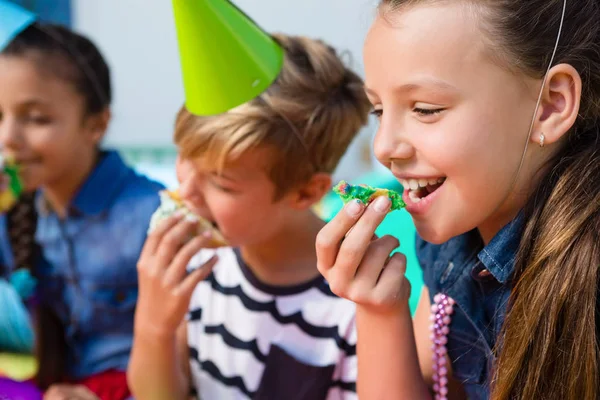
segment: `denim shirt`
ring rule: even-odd
[[[82,186],[69,207],[66,218],[61,219],[47,206],[40,192],[36,206],[39,212],[36,241],[41,247],[43,258],[36,267],[40,278],[40,291],[41,300],[52,307],[64,324],[67,345],[69,350],[67,361],[69,378],[78,379],[111,369],[126,370],[132,344],[134,311],[138,294],[136,265],[144,242],[151,215],[159,205],[158,191],[162,189],[161,185],[137,174],[123,162],[118,153],[110,151],[102,154],[101,159]]]
[[[489,399],[489,383],[495,359],[493,350],[505,317],[511,286],[510,278],[513,271],[516,253],[518,249],[523,225],[522,217],[520,213],[516,218],[499,231],[493,239],[485,246],[476,230],[458,236],[441,245],[432,245],[417,237],[417,254],[423,270],[423,279],[429,291],[431,303],[436,293],[445,293],[456,301],[450,327],[447,346],[453,377],[462,384],[469,399]]]

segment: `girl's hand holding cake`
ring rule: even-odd
[[[408,299],[410,295],[410,285],[405,276],[406,258],[402,253],[389,254],[399,246],[399,241],[394,237],[387,235],[380,238],[375,237],[374,232],[386,215],[394,207],[394,202],[387,196],[379,196],[372,200],[370,193],[367,202],[363,199],[349,200],[342,210],[322,229],[317,238],[316,244],[319,270],[329,282],[331,290],[337,295],[351,300],[361,306],[367,307],[379,312],[388,312],[396,310],[404,304],[408,309]]]

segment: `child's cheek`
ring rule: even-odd
[[[223,202],[215,206],[212,211],[213,217],[220,228],[226,235],[229,232],[234,233],[237,229],[240,224],[243,214],[244,210],[239,210],[236,205]]]

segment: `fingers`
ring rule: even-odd
[[[191,297],[193,291],[200,281],[206,278],[210,273],[215,265],[218,261],[218,257],[215,255],[199,268],[195,270],[184,279],[177,289],[180,293],[182,297],[187,298]]]
[[[316,250],[320,270],[323,274],[323,269],[330,269],[335,263],[340,244],[348,232],[356,222],[365,210],[365,206],[359,200],[354,200],[347,203],[344,207],[318,234],[316,240]]]
[[[50,387],[44,394],[44,400],[99,400],[97,396],[93,393],[86,387],[82,385],[60,384],[55,384]]]
[[[390,200],[385,197],[378,197],[371,205],[370,204],[356,223],[352,232],[348,233],[346,237],[341,244],[335,262],[338,278],[345,280],[351,280],[355,275],[358,267],[365,256],[365,253],[370,245],[375,231],[386,215],[391,204]]]
[[[343,210],[328,224],[319,233],[316,244],[319,270],[328,281],[331,289],[337,295],[351,300],[359,304],[375,306],[380,309],[390,309],[407,301],[410,293],[410,285],[405,276],[406,264],[406,257],[399,252],[390,257],[391,252],[400,245],[398,240],[392,236],[376,237],[375,231],[387,214],[391,206],[390,198],[380,196],[367,207],[354,203],[348,203]]]
[[[373,241],[366,251],[364,257],[357,268],[354,276],[347,276],[347,270],[336,267],[330,270],[329,279],[330,288],[339,296],[347,298],[358,303],[367,302],[370,295],[377,283],[383,269],[388,260],[390,252],[400,244],[397,239],[389,235]]]
[[[81,385],[77,385],[76,387],[75,385],[73,392],[76,396],[75,395],[74,399],[83,400],[99,400],[99,398],[85,386]]]
[[[186,270],[192,257],[198,253],[202,249],[206,247],[211,239],[211,235],[209,231],[201,235],[194,238],[183,246],[179,252],[175,256],[173,260],[165,273],[163,280],[164,284],[168,286],[176,286],[182,281],[186,274]]]
[[[368,240],[364,240],[365,235],[368,239],[374,238],[374,232],[377,227],[385,217],[391,205],[390,200],[384,196],[380,196],[367,207],[358,200],[352,201],[346,204],[341,212],[340,212],[320,231],[317,237],[316,244],[317,255],[319,262],[319,269],[323,272],[335,265],[341,246],[351,238],[351,244],[346,246],[346,249],[352,250],[354,245],[361,242],[362,253],[360,249],[355,249],[362,255],[368,244]]]
[[[164,270],[172,261],[175,256],[179,251],[190,239],[194,237],[197,229],[197,220],[185,218],[181,220],[163,236],[159,244],[152,262],[153,268]]]
[[[176,214],[160,222],[156,228],[149,234],[143,247],[142,251],[140,255],[140,259],[144,259],[156,253],[156,251],[164,235],[178,223],[183,219],[183,214],[177,214]]]
[[[372,242],[366,252],[362,262],[357,271],[355,278],[358,287],[359,285],[362,290],[371,290],[376,286],[384,269],[389,262],[390,254],[400,244],[397,238],[387,235]]]
[[[67,398],[68,392],[67,385],[61,384],[54,384],[49,387],[44,394],[43,400],[63,400]]]
[[[409,299],[411,287],[409,282],[405,275],[406,271],[407,260],[404,254],[397,252],[390,259],[383,270],[373,291],[371,303],[380,308],[390,307],[398,303],[399,299]]]
[[[48,388],[44,394],[43,399],[44,400],[61,400],[65,397],[61,395],[61,390],[56,387],[56,385],[53,385]]]

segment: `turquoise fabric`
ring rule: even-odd
[[[2,310],[0,313],[0,352],[30,353],[33,351],[34,339],[34,334],[29,314],[17,289],[5,279],[0,279],[0,303]]]
[[[34,295],[37,283],[36,279],[32,275],[29,270],[24,269],[20,269],[13,272],[10,276],[10,282],[20,296],[22,300],[27,300]]]

